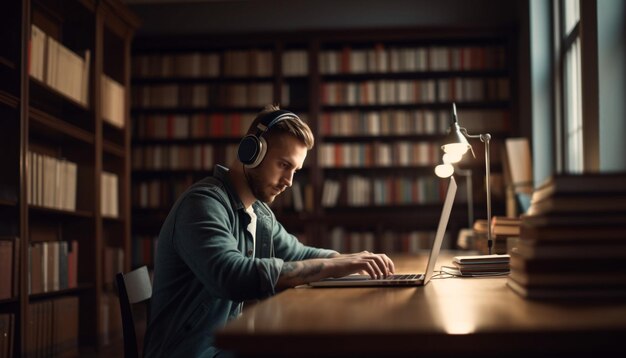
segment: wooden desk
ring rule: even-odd
[[[597,302],[529,301],[518,296],[506,286],[506,278],[451,278],[432,280],[426,287],[400,288],[297,288],[288,290],[246,309],[242,316],[218,332],[216,338],[219,347],[245,355],[298,356],[415,356],[419,355],[456,356],[525,356],[536,353],[548,353],[552,356],[591,353],[595,356],[601,352],[626,352],[626,302]],[[404,271],[415,258],[399,257],[394,260]],[[450,255],[439,258],[438,265],[450,263]]]

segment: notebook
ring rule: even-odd
[[[419,286],[427,284],[433,275],[435,266],[441,247],[455,198],[457,187],[454,177],[450,177],[446,195],[443,206],[436,234],[431,247],[425,273],[405,274],[395,274],[382,279],[373,279],[368,275],[351,275],[340,278],[331,278],[309,283],[311,287],[352,287],[375,286]]]

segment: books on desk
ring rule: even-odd
[[[531,298],[571,298],[626,297],[626,206],[622,204],[626,193],[626,173],[605,174],[559,175],[551,178],[534,192],[529,213],[522,216],[519,241],[511,254],[511,273],[508,280],[509,287],[523,296]]]
[[[507,274],[510,268],[509,263],[510,258],[509,255],[470,255],[466,256],[455,256],[452,261],[454,267],[444,267],[445,272],[458,276],[487,276],[499,274]]]
[[[498,254],[507,254],[510,250],[510,239],[519,237],[520,228],[521,222],[521,218],[516,218],[501,216],[493,216],[490,225],[493,244],[493,253]],[[474,246],[473,248],[484,254],[488,254],[487,239],[487,220],[476,220],[473,226],[474,238]]]

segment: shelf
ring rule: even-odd
[[[185,145],[183,146],[198,144],[238,144],[241,140],[242,136],[237,136],[235,137],[217,137],[195,138],[187,138],[165,139],[138,139],[133,141],[133,147],[148,145]]]
[[[132,86],[143,85],[170,84],[213,84],[236,83],[260,83],[273,82],[275,77],[144,77],[140,78],[136,77],[132,79]]]
[[[426,110],[444,110],[449,111],[453,102],[432,102],[430,103],[398,104],[364,104],[342,105],[328,105],[322,104],[321,107],[322,111],[344,111],[357,110],[362,111],[397,110],[428,109]],[[465,110],[472,109],[508,109],[510,105],[510,101],[482,101],[480,102],[455,102],[457,107],[462,108]]]
[[[125,219],[122,217],[112,217],[104,216],[103,214],[102,218],[105,224],[122,224],[126,223]]]
[[[229,113],[244,112],[257,114],[263,108],[263,104],[258,106],[240,107],[219,106],[221,107],[169,107],[133,108],[132,111],[132,115],[149,114],[199,114],[222,113]]]
[[[347,142],[351,143],[356,142],[385,142],[408,141],[430,141],[428,142],[443,140],[446,136],[443,134],[407,134],[403,135],[387,134],[383,134],[379,135],[323,135],[321,136],[324,143],[342,143]]]
[[[358,73],[320,74],[321,79],[326,82],[349,81],[382,80],[399,80],[422,79],[439,79],[454,78],[458,77],[463,78],[469,78],[478,77],[482,78],[501,77],[509,76],[507,70],[503,69],[494,69],[492,70],[473,70],[451,71],[427,71],[405,72],[382,72]]]
[[[63,217],[72,217],[76,218],[89,219],[94,217],[93,213],[88,211],[83,210],[71,211],[57,209],[39,206],[29,205],[29,211],[34,215],[45,215]]]
[[[61,296],[70,295],[78,295],[83,293],[94,288],[93,284],[80,284],[75,288],[71,288],[60,290],[55,291],[45,292],[34,294],[29,294],[29,298],[31,301],[35,301],[49,299]]]
[[[14,62],[4,56],[1,56],[0,54],[0,66],[5,67],[11,70],[15,71],[17,68]]]
[[[123,146],[111,142],[104,139],[103,144],[103,150],[105,153],[113,155],[120,158],[120,159],[124,159],[126,156],[126,152]]]
[[[34,108],[30,108],[29,115],[31,119],[30,128],[34,133],[40,133],[43,137],[56,140],[59,143],[63,143],[68,140],[89,145],[94,145],[94,134],[47,113],[47,112]]]
[[[12,108],[16,109],[18,108],[20,103],[19,98],[16,97],[11,94],[4,91],[0,90],[0,103],[7,105]]]
[[[0,199],[0,206],[13,207],[17,206],[18,204],[17,200],[9,200],[1,198]]]

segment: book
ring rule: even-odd
[[[617,242],[622,242],[626,236],[626,226],[593,225],[585,226],[569,226],[565,225],[545,226],[546,227],[522,225],[520,228],[520,235],[523,241],[556,241],[571,242],[575,243],[579,241],[592,241],[600,243],[606,243],[611,242],[614,244]]]
[[[581,286],[561,288],[549,287],[540,287],[526,286],[509,277],[507,280],[507,286],[522,297],[532,299],[564,299],[568,300],[589,299],[601,298],[604,299],[609,298],[621,299],[626,297],[626,287],[590,288]]]
[[[503,263],[508,264],[510,259],[510,255],[503,254],[505,255],[473,255],[457,256],[453,257],[453,263],[458,264],[464,265],[468,265],[475,264],[473,265],[496,264],[501,264]]]
[[[505,237],[510,236],[518,236],[520,233],[521,218],[512,218],[500,216],[493,216],[491,223],[491,231],[492,235]]]
[[[556,197],[548,197],[541,200],[531,202],[527,215],[537,215],[555,213],[587,213],[591,212],[608,213],[618,213],[622,212],[626,213],[626,193],[622,195],[604,195],[582,196]]]
[[[527,258],[513,252],[511,256],[510,265],[512,270],[517,270],[527,272],[553,272],[568,273],[572,274],[582,272],[594,272],[599,273],[614,272],[626,272],[626,267],[624,259],[620,258],[591,258],[583,259],[567,257],[559,258]]]
[[[464,265],[453,262],[456,268],[462,273],[468,273],[501,272],[507,272],[510,270],[510,266],[508,263],[488,264],[466,264]]]
[[[626,242],[617,242],[609,240],[588,239],[560,241],[547,241],[523,239],[518,241],[516,246],[512,252],[526,258],[551,258],[555,259],[560,258],[594,259],[603,258],[617,258],[626,259]]]
[[[537,287],[541,286],[556,287],[569,287],[578,286],[595,287],[618,286],[626,287],[626,272],[611,272],[599,274],[596,272],[581,272],[574,275],[566,275],[562,273],[547,272],[535,273],[529,273],[517,270],[512,270],[509,277],[518,283],[527,287]]]
[[[539,201],[548,197],[562,195],[569,195],[590,194],[607,193],[611,194],[616,193],[621,193],[626,194],[626,173],[618,172],[611,173],[596,173],[574,174],[556,174],[549,177],[534,190],[532,196],[532,201]]]
[[[603,212],[599,215],[591,215],[587,212],[572,212],[559,214],[554,213],[546,214],[538,214],[532,215],[524,214],[521,216],[522,220],[522,231],[525,230],[524,227],[539,227],[568,226],[577,228],[593,226],[620,226],[626,224],[626,213]]]

